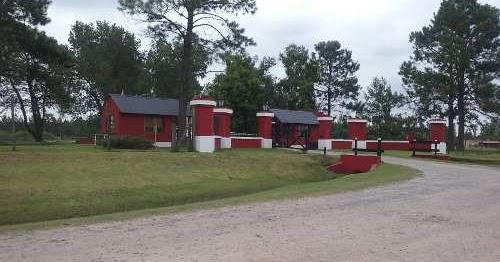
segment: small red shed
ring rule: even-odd
[[[172,143],[172,130],[176,123],[179,113],[179,102],[175,99],[166,99],[137,96],[133,96],[110,94],[105,100],[101,114],[101,132],[106,135],[109,123],[111,126],[111,131],[113,135],[142,137],[154,142],[157,147],[170,147]]]

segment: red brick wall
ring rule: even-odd
[[[348,125],[348,130],[349,138],[353,140],[356,138],[359,140],[366,140],[367,138],[367,123],[365,122],[349,122]]]
[[[352,149],[352,141],[332,141],[332,149],[342,150],[343,149]]]
[[[214,113],[214,119],[216,124],[218,125],[214,125],[214,129],[215,135],[225,137],[230,137],[231,125],[231,115],[226,113]]]
[[[263,116],[259,116],[257,117],[258,127],[258,136],[267,139],[272,139],[272,118],[270,117]]]
[[[262,143],[260,138],[232,138],[231,144],[232,142],[232,148],[260,148],[262,147],[261,143]]]
[[[214,134],[214,113],[213,111],[214,107],[212,106],[197,105],[192,107],[195,112],[195,122],[196,120],[195,126],[196,130],[195,131],[195,136],[213,136]]]

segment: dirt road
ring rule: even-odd
[[[433,162],[385,158],[386,162],[403,164],[423,170],[425,176],[407,182],[355,192],[312,198],[265,203],[132,220],[128,221],[47,230],[28,233],[11,233],[0,235],[0,261],[420,261],[500,261],[500,168],[444,164]]]

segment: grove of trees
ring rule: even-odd
[[[375,77],[370,85],[362,87],[358,80],[360,65],[352,51],[337,40],[329,40],[316,43],[311,49],[299,44],[286,45],[277,57],[255,57],[246,48],[256,44],[234,19],[238,15],[253,15],[257,10],[256,0],[229,0],[225,1],[205,0],[117,0],[117,8],[130,18],[145,25],[151,43],[147,50],[141,49],[141,38],[121,27],[103,20],[90,23],[77,22],[72,25],[67,47],[46,34],[38,27],[51,22],[47,14],[51,0],[11,1],[0,1],[0,130],[10,130],[12,120],[15,127],[26,131],[38,142],[43,141],[46,130],[56,135],[83,136],[97,134],[101,106],[107,94],[118,93],[179,99],[179,127],[184,131],[187,103],[194,95],[209,95],[234,110],[233,131],[255,133],[255,113],[266,107],[296,110],[321,111],[336,117],[334,132],[337,137],[345,136],[346,118],[353,114],[370,120],[370,138],[403,139],[407,132],[425,130],[426,122],[433,114],[447,118],[451,127],[448,131],[449,148],[464,149],[466,137],[474,136],[483,139],[500,139],[500,12],[498,8],[472,0],[444,0],[427,27],[411,33],[409,39],[413,52],[407,61],[403,61],[399,71],[404,87],[393,86],[382,76]],[[272,72],[278,65],[283,71],[283,77],[276,77]],[[11,119],[9,110],[13,105],[19,118]],[[180,141],[184,140],[185,132],[178,132]]]

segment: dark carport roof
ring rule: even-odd
[[[275,114],[275,118],[281,123],[294,124],[315,125],[319,124],[317,118],[314,113],[310,112],[302,111],[297,111],[278,109],[271,109],[270,111]]]
[[[119,108],[121,113],[139,114],[154,115],[179,116],[178,100],[174,99],[152,98],[151,97],[135,96],[119,95],[111,94],[110,96]]]

